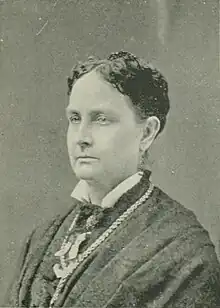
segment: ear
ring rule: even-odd
[[[147,118],[144,124],[143,130],[143,134],[140,145],[141,151],[142,152],[146,152],[149,148],[155,139],[159,131],[160,127],[160,121],[156,116],[152,116],[148,118]]]

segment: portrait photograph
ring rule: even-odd
[[[12,0],[0,0],[0,7],[0,189],[0,307],[46,308],[220,308],[220,60],[220,9],[219,0]]]

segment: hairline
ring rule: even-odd
[[[108,60],[107,59],[105,63],[103,62],[99,63],[92,68],[88,71],[83,74],[76,79],[75,83],[73,83],[71,90],[71,91],[68,96],[70,98],[72,91],[73,88],[76,82],[85,76],[91,73],[95,73],[105,82],[118,92],[118,94],[124,96],[126,99],[126,103],[127,103],[129,108],[134,112],[136,122],[139,124],[143,123],[145,121],[151,116],[156,116],[160,122],[160,119],[155,115],[146,115],[146,117],[141,117],[140,112],[139,113],[137,107],[136,109],[130,97],[130,96],[124,93],[120,92],[118,88],[114,85],[100,69],[102,67],[111,62]]]

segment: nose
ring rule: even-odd
[[[91,131],[87,124],[82,122],[79,128],[77,135],[77,143],[80,147],[84,147],[92,145],[92,140]]]

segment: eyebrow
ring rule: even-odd
[[[95,109],[90,111],[89,114],[92,116],[104,113],[108,113],[112,115],[116,115],[115,116],[117,115],[115,112],[111,110],[106,108],[107,109]],[[80,114],[80,112],[74,109],[72,109],[68,107],[66,109],[66,115],[73,114]]]
[[[65,108],[65,113],[67,114],[80,113],[75,110],[68,107]]]

